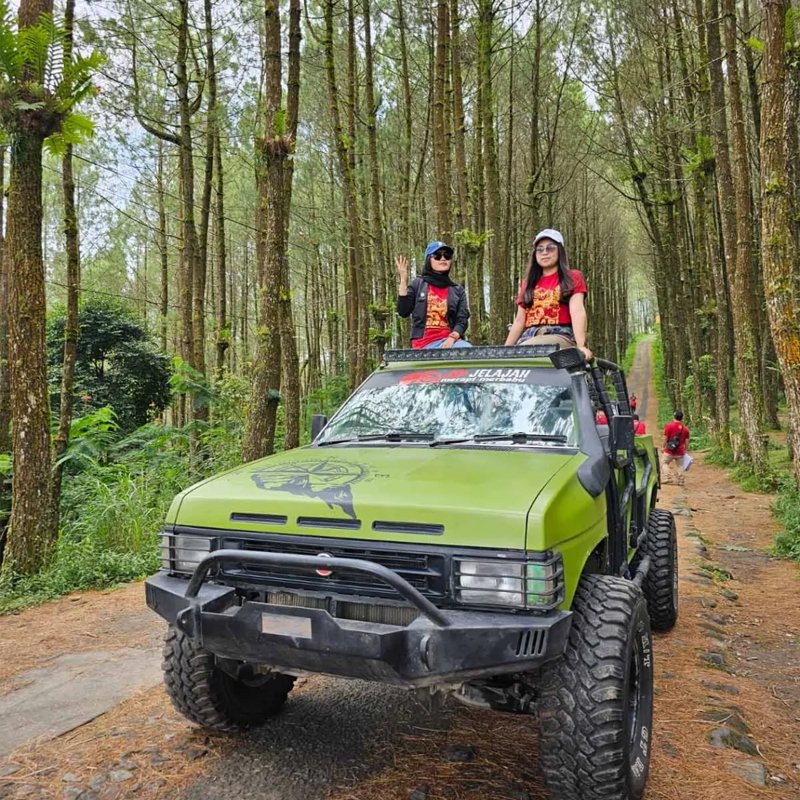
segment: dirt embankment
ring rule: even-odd
[[[284,800],[322,798],[333,800],[544,800],[546,796],[537,767],[537,729],[531,717],[494,714],[449,705],[443,710],[427,710],[413,698],[391,690],[316,678],[299,685],[276,724],[244,737],[207,736],[174,713],[160,686],[141,690],[91,721],[55,738],[30,741],[0,760],[0,798],[53,798],[102,800],[167,798],[177,800]],[[800,797],[800,580],[797,567],[767,555],[777,525],[769,512],[769,497],[744,493],[698,455],[683,487],[665,486],[659,504],[677,513],[680,551],[680,618],[673,632],[656,638],[656,703],[648,800],[793,800]],[[114,593],[86,593],[0,620],[0,691],[8,702],[29,684],[30,669],[57,666],[63,654],[113,651],[119,647],[144,652],[157,663],[158,620],[143,607],[143,590],[139,584]],[[630,380],[650,432],[658,431],[648,349],[641,347]]]

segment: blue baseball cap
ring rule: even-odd
[[[538,233],[534,239],[533,244],[534,248],[541,239],[549,239],[563,246],[564,246],[564,239],[561,233],[554,229],[544,229]]]
[[[454,252],[453,247],[441,241],[432,241],[427,246],[425,252],[425,257],[432,256],[436,251],[443,250],[448,252],[451,258]]]

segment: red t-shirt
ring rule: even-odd
[[[426,283],[428,292],[426,308],[427,312],[425,330],[422,337],[412,340],[412,348],[423,348],[434,342],[447,338],[451,331],[447,319],[448,287],[439,288]]]
[[[667,450],[665,446],[663,452],[669,455],[676,456],[683,456],[686,451],[686,444],[690,436],[689,429],[679,421],[674,420],[665,426],[664,432],[665,442],[673,437],[680,435],[680,442],[678,447],[674,452]]]
[[[646,426],[644,422],[640,420],[634,422],[634,433],[637,435],[644,435],[646,432]]]
[[[548,325],[571,325],[571,317],[568,305],[560,303],[560,288],[558,270],[549,275],[541,277],[534,288],[533,293],[533,301],[530,308],[526,308],[525,327]],[[586,294],[588,290],[581,272],[577,270],[570,270],[574,286],[573,294]],[[522,299],[524,293],[525,283],[524,278],[520,285],[516,303],[525,309]]]

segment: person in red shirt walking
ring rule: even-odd
[[[671,473],[675,474],[678,485],[684,485],[684,458],[686,454],[687,444],[690,437],[690,430],[682,423],[683,415],[680,410],[676,410],[672,421],[665,426],[662,456],[662,467],[664,474]]]
[[[587,286],[580,271],[570,269],[562,235],[558,230],[544,229],[536,235],[527,274],[520,285],[516,301],[518,306],[517,314],[505,341],[506,345],[536,344],[533,338],[545,335],[562,337],[565,341],[582,350],[587,359],[592,359],[592,353],[586,346],[586,314],[584,302]]]
[[[646,427],[645,422],[641,421],[638,414],[633,414],[634,430],[634,435],[646,435]]]
[[[441,241],[430,242],[425,250],[424,267],[421,275],[408,284],[408,259],[404,256],[398,256],[395,260],[399,281],[397,305],[397,313],[403,317],[412,316],[411,343],[412,348],[443,348],[471,346],[464,338],[470,315],[465,288],[451,280],[450,273],[454,251],[452,247]]]

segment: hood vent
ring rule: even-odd
[[[405,534],[442,536],[445,531],[444,525],[436,524],[378,521],[375,521],[372,526],[373,531],[378,532],[396,534]]]
[[[235,522],[253,523],[271,525],[286,525],[288,517],[284,515],[277,515],[250,513],[232,513],[230,516],[230,521]]]
[[[297,526],[338,529],[359,530],[361,527],[361,521],[357,519],[345,519],[314,517],[297,517]]]

